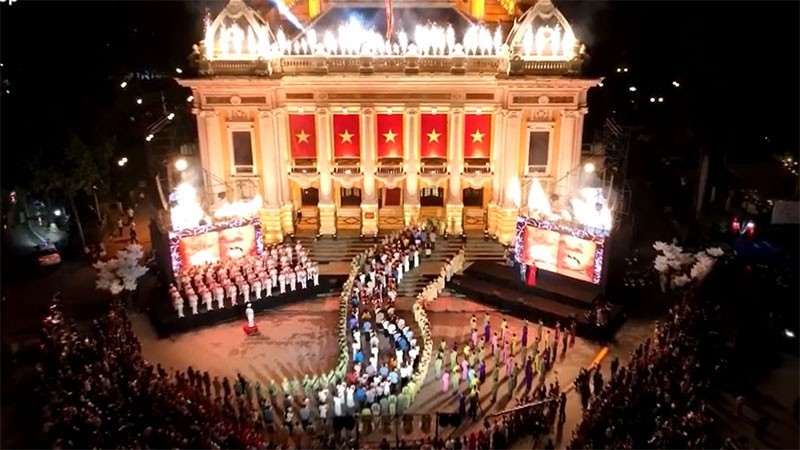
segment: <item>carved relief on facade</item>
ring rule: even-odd
[[[252,121],[251,113],[249,110],[241,109],[235,109],[228,111],[227,117],[227,121],[232,122],[248,122]]]
[[[552,114],[552,110],[550,109],[537,108],[532,110],[530,114],[530,121],[537,122],[549,122],[553,121]]]
[[[376,173],[375,179],[385,188],[393,189],[395,188],[402,187],[405,182],[405,175],[401,174],[397,175],[377,175]]]
[[[444,188],[447,186],[449,179],[449,174],[442,174],[440,175],[422,175],[419,179],[421,188],[433,188],[440,187]]]
[[[461,186],[464,187],[469,187],[474,189],[478,189],[486,187],[491,181],[493,177],[493,173],[477,173],[475,174],[462,174],[462,182],[468,186]]]
[[[545,105],[554,105],[575,104],[575,97],[566,95],[557,95],[553,96],[549,95],[514,95],[512,98],[512,103],[517,104],[536,104],[544,106]]]

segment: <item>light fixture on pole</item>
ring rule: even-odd
[[[174,166],[175,168],[178,172],[182,172],[185,171],[188,167],[188,163],[186,159],[182,158],[175,160]]]
[[[594,164],[591,162],[586,162],[588,163],[584,164],[583,169],[585,173],[591,173],[595,172],[596,168]]]

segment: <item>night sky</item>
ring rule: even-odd
[[[651,2],[559,1],[555,2],[575,28],[578,39],[586,43],[591,58],[586,67],[587,75],[608,77],[604,87],[591,93],[591,123],[600,123],[615,110],[620,114],[633,104],[636,112],[619,120],[655,125],[676,117],[691,122],[693,132],[734,160],[769,159],[773,153],[796,153],[798,148],[798,82],[799,2]],[[135,72],[174,77],[176,67],[186,67],[191,45],[201,39],[205,10],[219,11],[226,1],[102,1],[80,2],[20,0],[10,6],[3,2],[0,17],[2,80],[3,173],[24,155],[36,133],[48,133],[46,124],[79,128],[104,119],[105,111],[129,100],[130,93],[119,89],[119,82]],[[665,104],[657,105],[669,113],[648,114],[650,96],[664,96]],[[615,73],[618,67],[629,67],[628,73]],[[672,87],[672,81],[680,81],[681,88]],[[638,92],[631,93],[628,86],[636,86]],[[143,127],[138,123],[117,126]]]

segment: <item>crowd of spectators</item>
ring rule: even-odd
[[[713,434],[709,431],[712,421],[705,399],[711,385],[721,370],[715,355],[717,341],[709,338],[716,311],[686,300],[682,304],[671,308],[667,320],[662,323],[656,323],[653,337],[649,338],[634,351],[627,366],[618,369],[618,362],[612,363],[610,379],[605,383],[599,370],[584,371],[576,380],[575,387],[581,397],[584,408],[583,420],[575,431],[569,448],[612,448],[621,449],[644,448],[707,448],[719,444],[711,441]]]
[[[56,448],[246,448],[260,445],[261,436],[246,419],[252,412],[242,401],[227,399],[214,401],[207,393],[202,380],[209,374],[192,373],[191,379],[183,372],[169,373],[159,366],[149,365],[142,356],[141,348],[122,305],[112,306],[109,315],[95,321],[88,335],[80,335],[74,322],[65,318],[61,311],[60,301],[55,299],[45,323],[42,349],[43,357],[37,368],[40,378],[37,395],[43,409],[43,444]]]

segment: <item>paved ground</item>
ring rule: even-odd
[[[231,377],[240,371],[246,378],[257,379],[263,384],[273,379],[278,382],[282,379],[330,370],[336,362],[337,348],[335,326],[338,301],[335,297],[296,304],[282,309],[266,312],[256,317],[262,336],[246,337],[240,328],[244,322],[224,324],[164,340],[157,339],[146,317],[134,316],[133,321],[147,359],[165,366],[184,369],[190,365],[197,369]],[[428,309],[436,347],[441,340],[466,342],[471,314],[476,314],[481,323],[486,307],[461,298],[440,298]],[[601,349],[600,345],[579,338],[563,357],[559,357],[554,369],[547,376],[547,384],[557,377],[563,389],[568,389],[580,368],[591,364]],[[442,393],[431,369],[425,385],[409,412],[421,414],[454,411],[457,405],[454,395]],[[621,330],[619,343],[612,345],[605,360],[617,355],[625,355],[650,331],[647,323],[634,324]],[[508,382],[503,369],[497,404],[492,405],[490,400],[491,382],[486,383],[481,391],[482,408],[485,412],[493,413],[516,405],[515,401],[507,396]],[[580,407],[576,394],[570,392],[567,411],[568,420],[561,432],[568,438],[580,418]],[[510,329],[520,334],[521,320],[508,316]],[[397,302],[402,315],[409,314],[410,300]],[[495,327],[499,327],[502,313],[489,309]],[[516,399],[524,393],[524,384],[520,375],[520,385],[514,393]],[[470,431],[479,425],[469,424],[462,426],[459,432]],[[441,433],[445,435],[450,431],[442,429]],[[567,445],[561,440],[559,446]]]

